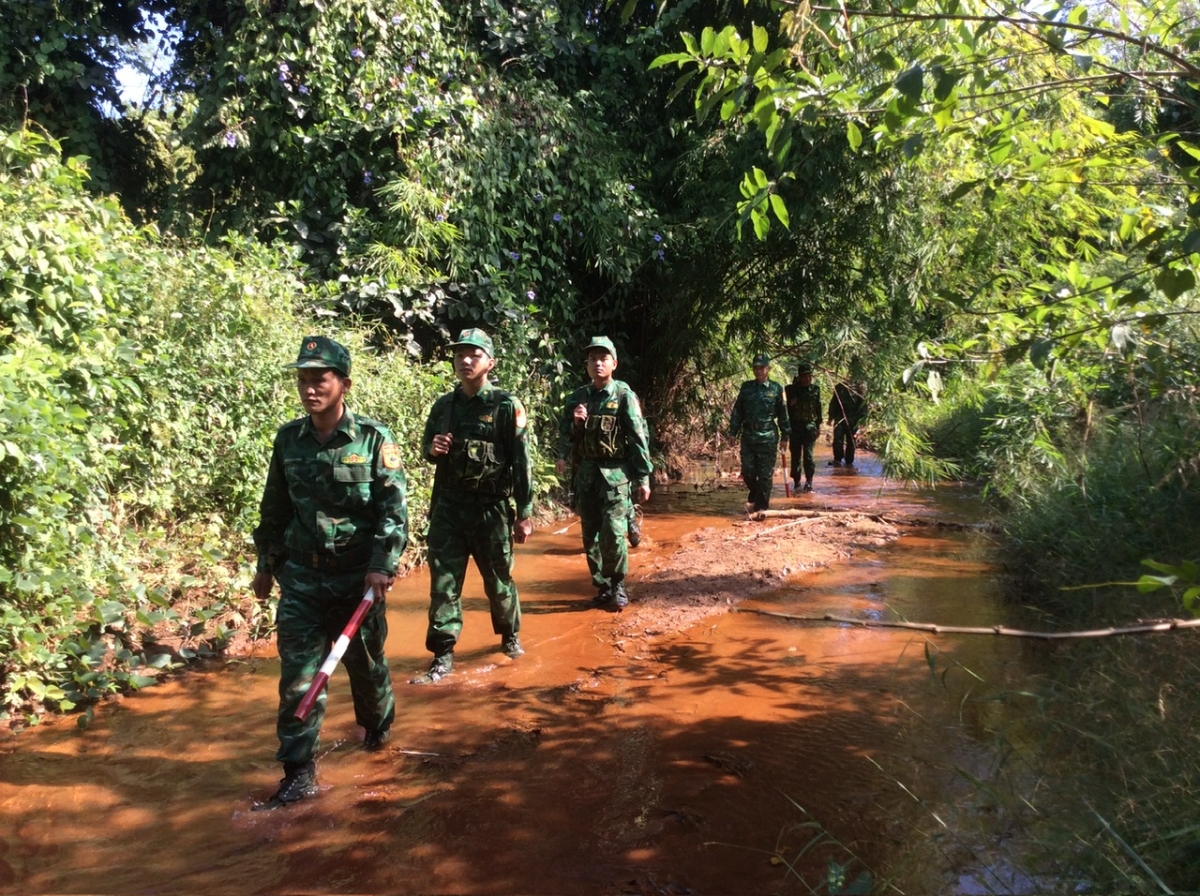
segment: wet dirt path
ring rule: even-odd
[[[465,626],[453,676],[430,688],[405,683],[429,662],[422,645],[429,580],[418,573],[398,583],[389,598],[389,652],[399,700],[393,738],[380,754],[362,752],[343,675],[335,673],[323,733],[319,798],[275,812],[250,813],[252,803],[270,796],[279,773],[273,754],[278,660],[271,654],[223,662],[98,708],[93,726],[81,732],[69,716],[0,741],[0,891],[27,893],[801,893],[824,875],[828,861],[886,869],[903,853],[913,802],[870,759],[922,762],[910,749],[914,718],[936,719],[922,637],[908,632],[806,624],[744,612],[711,614],[675,632],[670,613],[638,617],[638,600],[696,529],[711,529],[721,551],[753,551],[753,526],[740,521],[741,486],[706,491],[684,484],[656,498],[646,513],[644,545],[632,554],[632,607],[619,617],[594,609],[576,524],[563,534],[540,533],[517,553],[527,655],[514,662],[500,655],[477,576],[468,575]],[[980,536],[922,529],[828,567],[809,570],[803,556],[771,578],[748,579],[743,608],[979,625],[999,621],[998,591]],[[883,481],[869,456],[856,472],[819,468],[816,493],[788,500],[777,494],[773,505],[873,509],[899,516],[974,514],[974,498],[954,488],[920,494]],[[977,638],[969,649],[971,664],[996,672],[1018,660],[1017,647]],[[675,587],[700,593],[715,586],[709,569],[674,565]]]

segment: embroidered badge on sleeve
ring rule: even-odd
[[[399,469],[402,463],[401,456],[398,446],[393,443],[385,443],[381,449],[381,460],[384,468],[391,470]]]

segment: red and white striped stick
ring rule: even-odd
[[[310,685],[294,714],[295,719],[303,721],[307,718],[334,670],[344,654],[375,599],[373,589],[368,588],[363,598],[341,634],[335,642],[328,656]]]

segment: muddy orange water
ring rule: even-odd
[[[0,741],[0,891],[17,893],[653,893],[801,893],[820,882],[831,860],[850,868],[947,881],[945,892],[972,892],[958,870],[907,867],[904,859],[924,811],[897,781],[894,769],[921,765],[929,751],[957,750],[930,676],[924,634],[804,623],[741,612],[713,616],[688,630],[658,636],[643,652],[627,651],[611,637],[615,617],[589,607],[591,591],[575,525],[561,536],[542,532],[517,550],[526,655],[515,662],[500,655],[477,576],[467,577],[465,626],[453,676],[431,688],[406,684],[429,661],[423,647],[428,580],[419,573],[399,582],[389,598],[389,652],[398,701],[393,738],[380,754],[362,751],[343,673],[334,673],[318,766],[320,797],[276,812],[250,812],[276,785],[274,724],[278,663],[273,654],[221,662],[100,708],[88,731],[67,716]],[[920,528],[880,550],[789,579],[743,608],[978,625],[1003,621],[998,589],[981,536]],[[855,472],[818,467],[815,505],[881,509],[893,514],[972,517],[976,500],[959,489],[916,492],[885,482],[869,455]],[[738,486],[706,492],[686,483],[658,493],[647,508],[644,545],[632,553],[633,600],[640,568],[671,553],[679,536],[702,526],[731,526],[745,496]],[[1020,661],[1019,647],[1003,639],[940,639],[936,642],[985,676]],[[778,479],[775,507],[789,505]],[[935,892],[926,881],[907,892]],[[923,780],[916,767],[906,787]]]

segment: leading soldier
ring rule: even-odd
[[[533,483],[526,434],[528,418],[520,400],[488,382],[496,362],[492,338],[481,329],[466,329],[452,345],[454,372],[460,385],[433,403],[422,436],[425,458],[437,465],[428,539],[431,592],[426,647],[434,656],[428,671],[411,682],[422,685],[438,681],[453,670],[453,652],[463,625],[461,597],[468,559],[474,557],[489,603],[494,633],[501,636],[501,651],[514,660],[525,652],[520,642],[521,613],[518,592],[513,579],[513,539],[522,544],[532,533]]]
[[[384,647],[387,631],[384,598],[395,577],[400,556],[407,543],[406,483],[400,452],[390,431],[379,422],[351,413],[344,400],[352,385],[350,354],[343,345],[320,335],[303,339],[295,367],[300,400],[308,415],[281,426],[276,435],[260,509],[260,522],[253,535],[259,559],[252,588],[257,598],[266,601],[277,578],[281,592],[276,617],[278,651],[281,659],[277,726],[284,776],[273,798],[256,808],[273,809],[317,794],[315,758],[326,699],[323,693],[305,720],[297,720],[294,714],[328,652],[369,589],[376,598],[344,655],[357,723],[365,729],[364,749],[378,750],[387,738],[394,716],[394,699]]]
[[[777,454],[786,448],[789,429],[789,424],[782,386],[769,379],[770,360],[768,355],[759,353],[752,360],[754,379],[743,383],[732,410],[730,421],[730,436],[737,439],[740,434],[740,458],[742,477],[749,490],[747,511],[752,512],[768,509]]]

